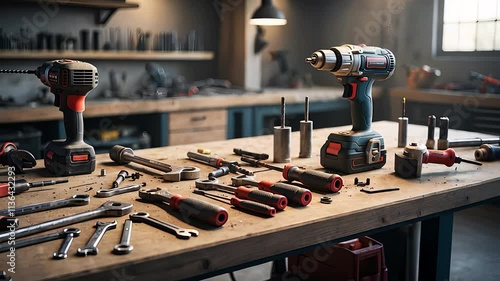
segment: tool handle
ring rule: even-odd
[[[235,196],[241,199],[245,199],[261,203],[275,208],[278,210],[284,210],[288,204],[288,200],[285,196],[274,194],[273,193],[261,190],[253,190],[248,188],[242,187],[238,187],[235,191]]]
[[[231,204],[236,207],[256,213],[269,216],[274,217],[276,213],[276,209],[273,207],[268,206],[261,203],[251,201],[247,200],[242,200],[232,196],[231,200]]]
[[[346,76],[341,78],[340,82],[344,87],[343,97],[351,101],[351,117],[353,125],[352,130],[356,132],[363,131],[367,131],[371,129],[373,105],[372,104],[372,87],[375,80],[373,77],[362,77]]]
[[[260,181],[258,187],[259,189],[270,192],[283,195],[291,202],[304,206],[307,206],[311,202],[312,198],[312,194],[310,190],[296,186],[288,184],[282,183],[274,183],[267,181]]]
[[[428,150],[426,154],[425,152],[423,155],[422,163],[428,163],[443,164],[449,167],[453,166],[456,162],[456,154],[454,150],[450,148],[449,149],[443,150]]]
[[[173,195],[170,201],[171,206],[176,209],[179,209],[181,213],[189,218],[195,218],[199,220],[215,226],[221,226],[225,224],[228,218],[227,210],[220,206],[197,199],[193,198],[185,198],[180,195]]]
[[[331,174],[319,171],[313,170],[305,170],[298,167],[290,165],[286,165],[283,171],[283,176],[286,180],[293,181],[295,180],[300,182],[306,186],[310,188],[316,189],[328,192],[338,192],[342,188],[343,184],[343,178],[336,174]]]
[[[237,148],[234,148],[233,151],[236,155],[241,156],[248,156],[258,160],[266,160],[269,158],[269,154],[259,153],[252,152]]]
[[[84,126],[83,117],[82,113],[84,109],[84,100],[85,96],[68,96],[67,98],[69,102],[70,97],[81,97],[84,99],[80,102],[83,104],[83,108],[71,108],[70,106],[64,107],[60,107],[60,109],[63,113],[64,120],[64,124],[66,135],[66,143],[83,142]],[[80,109],[82,111],[76,111]]]

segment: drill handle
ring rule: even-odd
[[[55,94],[57,99],[58,95],[60,100],[59,106],[59,110],[63,112],[64,120],[64,124],[66,135],[66,142],[68,143],[79,142],[83,141],[84,129],[83,112],[85,108],[85,95],[71,95]]]
[[[422,163],[428,164],[426,163],[442,164],[447,166],[450,167],[457,163],[456,158],[456,154],[454,150],[450,148],[449,149],[443,150],[429,150],[425,153],[423,155]]]
[[[341,82],[344,87],[343,97],[351,101],[351,117],[353,125],[352,131],[358,132],[361,131],[367,131],[371,130],[372,116],[373,112],[372,91],[372,87],[375,80],[373,77],[353,76],[349,76],[345,77],[341,77]]]

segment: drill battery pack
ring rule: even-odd
[[[384,250],[383,245],[379,242],[369,237],[365,236],[337,244],[331,247],[320,247],[310,252],[288,257],[288,277],[295,277],[286,280],[301,280],[328,281],[332,280],[339,281],[387,281],[388,275],[388,270],[385,263]]]
[[[65,176],[85,174],[91,174],[95,169],[96,164],[95,161],[95,152],[93,147],[83,142],[76,142],[68,144],[63,140],[55,140],[48,144],[44,151],[44,166],[52,173],[59,176]]]
[[[383,138],[380,134],[374,131],[360,132],[344,131],[330,134],[327,140],[321,149],[320,163],[326,169],[341,173],[349,174],[362,172],[382,168],[386,162],[386,151]]]

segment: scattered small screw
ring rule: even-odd
[[[354,180],[354,184],[357,186],[363,187],[369,185],[370,185],[370,178],[367,178],[365,182],[360,182],[358,178],[356,177]]]
[[[134,180],[138,179],[142,176],[144,175],[138,172],[135,172],[130,175],[125,177],[127,178],[131,178],[132,181],[136,181]]]
[[[106,176],[106,170],[105,169],[101,169],[100,174],[101,178],[102,177]]]
[[[320,202],[324,204],[331,204],[332,200],[332,198],[327,196],[323,196],[322,198],[321,196]]]

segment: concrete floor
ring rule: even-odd
[[[470,281],[474,280],[489,281],[500,281],[500,201],[495,204],[485,204],[457,212],[454,217],[454,223],[451,264],[450,281]],[[241,270],[234,273],[235,277],[237,281],[257,281],[270,279],[271,263],[267,263],[262,265],[252,267]],[[206,281],[231,281],[229,274],[226,274],[203,280]],[[391,271],[389,266],[389,276]],[[391,253],[385,253],[386,256]]]

